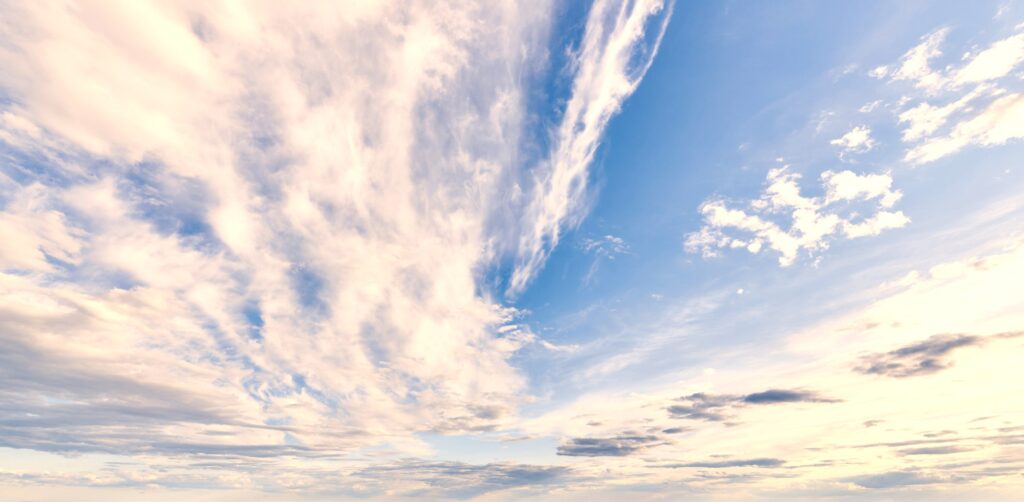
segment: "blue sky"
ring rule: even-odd
[[[0,3],[0,187],[0,489],[19,500],[379,500],[864,499],[918,500],[1007,499],[1024,490],[1020,358],[1024,353],[1024,228],[1024,5],[1019,2],[601,1],[587,2],[434,2],[304,3]]]

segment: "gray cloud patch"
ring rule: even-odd
[[[766,391],[750,394],[743,397],[743,402],[750,404],[769,404],[799,402],[822,402],[829,403],[838,401],[832,399],[824,398],[813,392],[804,391],[784,390],[772,389]]]
[[[942,334],[932,336],[922,341],[887,352],[871,354],[863,357],[861,365],[855,370],[865,374],[873,374],[899,378],[931,374],[944,370],[952,366],[950,359],[953,352],[960,348],[983,345],[992,339],[1011,338],[1022,336],[1023,332],[1008,332],[986,337],[962,334]]]
[[[622,435],[606,438],[570,438],[566,443],[559,446],[557,450],[557,455],[570,456],[586,456],[590,457],[603,456],[626,456],[646,448],[660,444],[664,442],[661,438],[655,435]]]
[[[903,455],[939,455],[952,454],[970,451],[969,449],[955,446],[939,446],[935,447],[928,447],[908,449],[900,452]]]
[[[777,467],[782,465],[786,462],[782,459],[772,458],[754,458],[752,459],[740,459],[720,461],[695,462],[689,463],[672,465],[671,467],[698,468],[721,468],[744,467]]]
[[[879,474],[859,477],[851,479],[853,483],[864,488],[875,489],[883,489],[914,485],[941,483],[943,480],[934,477],[926,476],[916,472],[910,471],[896,471]]]
[[[764,391],[740,396],[734,395],[714,395],[703,393],[696,393],[676,399],[681,403],[667,407],[668,411],[673,418],[712,421],[725,421],[732,416],[731,411],[738,407],[750,405],[763,405],[804,402],[817,403],[834,403],[840,400],[824,397],[815,392],[802,390],[771,389]]]
[[[718,396],[701,393],[696,393],[678,399],[684,403],[682,404],[670,406],[668,410],[673,417],[698,420],[715,421],[722,421],[726,419],[726,415],[722,411],[734,403],[737,399],[733,396]]]

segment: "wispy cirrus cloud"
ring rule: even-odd
[[[620,109],[624,100],[633,93],[653,61],[672,13],[673,2],[660,0],[644,0],[622,3],[600,0],[592,5],[587,21],[584,35],[574,59],[575,72],[572,84],[572,93],[558,127],[550,155],[534,174],[537,188],[527,207],[527,219],[518,246],[518,256],[509,284],[509,292],[514,293],[521,291],[543,263],[553,247],[558,244],[563,227],[578,225],[586,210],[587,175],[601,138],[609,121]]]

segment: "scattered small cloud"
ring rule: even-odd
[[[728,417],[725,413],[736,401],[735,396],[718,396],[701,393],[695,393],[678,399],[682,404],[671,405],[667,409],[670,415],[674,418],[711,421],[724,421]]]
[[[871,130],[865,126],[858,126],[838,138],[831,140],[829,143],[842,149],[842,154],[859,153],[864,153],[870,151],[876,144],[875,140],[871,137]]]
[[[864,105],[859,108],[857,112],[864,113],[870,113],[882,105],[883,101],[881,100],[875,100]]]
[[[629,252],[629,247],[625,240],[620,237],[612,235],[606,235],[598,239],[591,238],[587,238],[583,240],[581,247],[584,252],[608,259],[613,259],[618,255],[624,254]]]
[[[601,262],[605,260],[613,260],[618,256],[629,252],[629,247],[625,240],[620,237],[612,235],[606,235],[598,239],[590,238],[584,239],[581,245],[581,249],[586,253],[593,255],[594,258],[588,270],[581,281],[585,285],[589,285],[593,280],[601,266]]]
[[[704,217],[704,225],[700,231],[686,235],[684,247],[687,252],[700,253],[706,258],[717,257],[721,249],[745,249],[754,255],[766,248],[779,253],[779,264],[784,267],[793,264],[802,250],[812,254],[827,249],[831,239],[837,236],[852,238],[877,235],[886,230],[904,227],[910,220],[903,212],[890,210],[902,196],[901,191],[892,189],[892,178],[890,174],[858,174],[851,171],[826,171],[819,176],[826,194],[822,197],[803,197],[798,183],[801,177],[784,167],[771,170],[767,176],[767,185],[761,197],[747,203],[747,209],[733,208],[722,199],[712,199],[701,205],[700,211]],[[865,216],[851,208],[852,203],[874,202],[874,214]],[[779,218],[781,214],[790,220],[789,228],[784,228]],[[744,237],[731,236],[728,229],[750,234]]]
[[[874,78],[879,79],[883,79],[887,77],[890,72],[890,67],[886,65],[881,65],[874,68],[868,72],[868,75]]]

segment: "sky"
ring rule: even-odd
[[[11,501],[676,500],[1011,500],[1024,494],[1024,141],[1024,1],[623,0],[262,2],[0,1],[0,359],[0,491]]]

